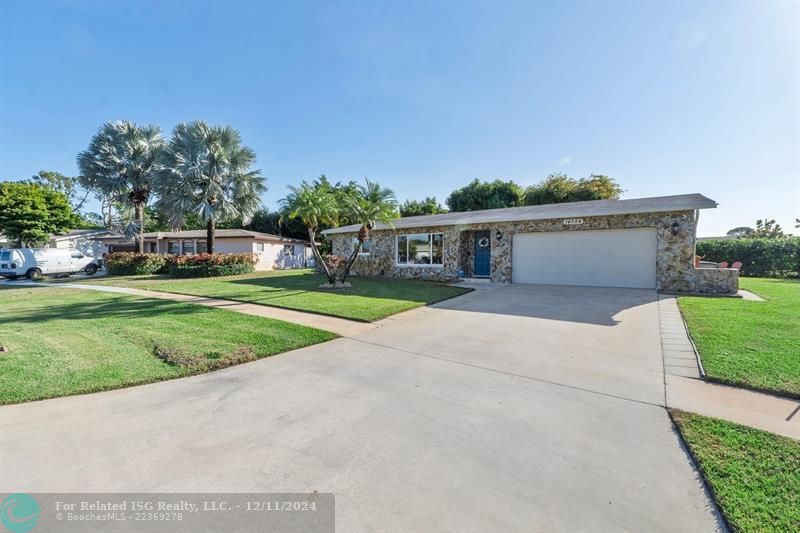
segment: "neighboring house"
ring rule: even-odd
[[[97,237],[106,236],[110,234],[107,230],[88,229],[84,230],[73,230],[63,235],[51,235],[49,240],[46,244],[40,245],[43,248],[72,249],[82,252],[84,255],[92,257],[101,257],[106,251],[106,246],[96,240]],[[4,235],[0,234],[0,248],[10,248],[15,247],[18,245],[9,241]]]
[[[99,237],[105,237],[111,234],[108,230],[102,229],[88,229],[84,230],[73,230],[64,235],[57,235],[51,236],[48,247],[60,249],[71,249],[79,251],[85,255],[91,257],[101,257],[107,250],[106,245],[96,239]]]
[[[310,244],[306,241],[241,229],[217,229],[215,237],[215,253],[254,253],[258,260],[256,270],[288,269],[305,267],[307,258],[311,255]],[[206,237],[206,230],[191,230],[189,231],[144,233],[144,252],[151,253],[183,255],[203,253],[207,252]],[[116,235],[95,239],[108,246],[108,252],[121,251],[131,252],[136,249],[132,238]]]
[[[738,272],[731,269],[706,269],[694,267],[696,231],[700,209],[716,208],[717,203],[701,194],[682,195],[622,200],[603,200],[440,214],[396,219],[391,225],[379,224],[370,232],[370,239],[354,264],[353,275],[446,280],[462,277],[486,278],[495,282],[502,282],[645,288],[676,292],[732,293],[738,291]],[[354,225],[323,231],[332,242],[334,255],[347,256],[353,251],[359,226]]]

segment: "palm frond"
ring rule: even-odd
[[[158,164],[159,170],[153,189],[159,198],[158,207],[172,218],[178,219],[178,212],[196,211],[204,220],[220,220],[233,217],[249,220],[261,204],[266,185],[259,171],[250,169],[256,160],[255,152],[249,147],[242,145],[239,132],[229,126],[210,126],[201,120],[176,125]]]

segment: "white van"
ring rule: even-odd
[[[50,248],[16,248],[18,249],[0,249],[0,276],[15,280],[18,276],[25,276],[29,279],[35,280],[47,275],[83,272],[89,275],[95,274],[102,264],[102,259],[88,256],[77,250]]]

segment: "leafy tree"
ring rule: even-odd
[[[361,226],[357,236],[358,243],[354,248],[346,264],[340,282],[345,282],[363,244],[368,240],[370,230],[379,222],[388,223],[397,216],[397,203],[394,193],[391,189],[381,187],[378,183],[366,179],[364,186],[359,185],[356,193],[348,198],[348,210],[352,219],[356,220]]]
[[[786,237],[780,225],[773,219],[766,219],[762,220],[760,219],[756,221],[756,230],[749,236],[752,238],[779,238]]]
[[[143,253],[144,209],[150,198],[152,182],[155,176],[155,162],[164,146],[164,140],[158,127],[151,125],[140,127],[129,121],[106,122],[93,137],[88,148],[77,156],[78,166],[86,185],[111,199],[128,204],[133,208],[133,219],[127,224],[126,234],[135,234],[137,253]]]
[[[77,219],[70,206],[67,197],[62,193],[36,183],[17,182],[0,183],[0,230],[9,238],[15,240],[21,245],[31,246],[49,241],[51,234],[63,233],[74,227]]]
[[[292,238],[304,240],[308,238],[308,231],[304,224],[299,219],[286,217],[281,213],[276,211],[272,212],[264,208],[259,210],[254,214],[250,223],[243,226],[248,230],[277,235]]]
[[[606,199],[618,199],[623,190],[614,179],[603,175],[592,175],[587,178],[577,180],[569,177],[565,174],[558,173],[549,175],[542,183],[528,187],[525,192],[524,205],[537,205]]]
[[[287,218],[300,220],[306,227],[313,254],[318,265],[322,267],[330,285],[336,285],[335,273],[323,259],[316,242],[316,234],[320,229],[337,225],[339,221],[339,206],[336,193],[328,180],[323,177],[310,183],[303,181],[298,187],[290,186],[290,193],[280,201],[283,212]]]
[[[73,211],[79,211],[86,201],[91,192],[82,188],[78,177],[68,177],[58,172],[42,170],[31,178],[33,182],[57,191],[65,195],[68,199]]]
[[[743,226],[737,227],[730,230],[725,234],[731,237],[738,238],[742,238],[751,236],[755,231],[752,227]]]
[[[357,196],[359,192],[359,184],[354,180],[343,182],[339,181],[333,184],[324,174],[318,177],[316,181],[320,187],[328,188],[331,192],[340,208],[337,225],[347,225],[356,224],[358,221],[354,219],[351,212],[346,208],[350,203],[352,197]],[[320,229],[327,229],[327,227],[323,227]]]
[[[482,182],[475,178],[470,184],[454,191],[448,196],[446,203],[451,211],[471,211],[519,206],[523,205],[524,191],[522,187],[512,181],[503,181],[498,179],[490,182]]]
[[[89,212],[82,212],[83,208],[90,196],[94,196],[101,204],[101,209],[104,213],[107,208],[105,196],[94,191],[90,188],[84,186],[83,177],[70,177],[55,171],[47,171],[43,170],[30,178],[33,182],[61,193],[67,197],[73,211],[77,216],[75,228],[88,228],[105,226],[102,215]]]
[[[185,222],[187,213],[197,213],[206,224],[208,253],[214,253],[216,223],[228,219],[240,219],[246,224],[261,205],[261,196],[267,190],[260,171],[251,169],[256,159],[255,151],[242,144],[239,132],[229,126],[210,126],[201,120],[177,125],[159,159],[157,178],[154,182],[154,189],[158,196],[156,207],[168,216],[172,227],[181,228]]]
[[[423,201],[411,200],[406,200],[400,207],[400,216],[403,217],[419,216],[424,215],[440,214],[448,212],[445,208],[438,203],[435,197],[426,197]]]

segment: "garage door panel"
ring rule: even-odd
[[[530,283],[643,288],[656,288],[656,228],[636,228],[613,230],[583,230],[552,232],[522,233],[514,235],[512,250],[512,281],[518,283]]]

